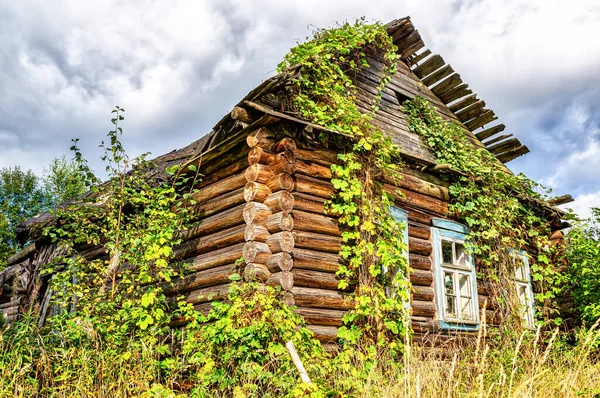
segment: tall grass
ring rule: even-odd
[[[481,333],[476,340],[459,339],[441,344],[420,344],[412,345],[409,354],[401,361],[382,360],[361,380],[348,380],[351,376],[347,369],[328,367],[330,373],[313,378],[330,392],[328,396],[444,398],[461,397],[541,397],[600,397],[600,362],[597,357],[600,340],[597,324],[567,344],[561,332],[525,331],[518,334],[496,332],[492,337]],[[3,327],[0,332],[0,397],[164,397],[187,396],[193,391],[194,384],[203,382],[193,378],[198,369],[186,367],[184,358],[173,356],[167,359],[157,346],[145,345],[133,340],[128,350],[115,350],[108,347],[88,333],[85,344],[74,344],[72,339],[67,342],[37,328],[34,322],[21,322],[19,327]],[[240,388],[238,397],[263,396],[255,391]],[[354,387],[343,395],[334,392],[342,385]],[[198,396],[223,396],[219,391],[212,391]],[[352,365],[357,368],[366,365],[359,362]],[[244,380],[240,379],[239,385],[244,387]],[[291,390],[299,386],[290,385]]]

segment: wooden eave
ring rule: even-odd
[[[421,40],[418,46],[414,41],[417,32],[408,17],[400,20],[393,21],[387,25],[388,32],[395,40],[401,60],[409,67],[412,74],[428,89],[429,93],[436,97],[448,111],[453,113],[455,122],[464,128],[470,141],[476,140],[482,145],[477,145],[488,149],[503,163],[507,163],[529,152],[528,148],[515,138],[511,138],[512,134],[494,137],[506,128],[503,124],[492,125],[498,119],[493,110],[486,108],[484,101],[479,99],[450,65],[445,62],[441,55],[432,53]],[[409,43],[403,43],[406,37],[412,37],[413,41]],[[408,54],[406,48],[412,49],[419,48],[411,54]]]

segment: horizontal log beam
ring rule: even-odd
[[[343,264],[338,254],[329,253],[320,251],[303,249],[296,247],[292,250],[292,254],[294,261],[294,267],[301,269],[312,270],[333,273],[338,272],[339,266]]]
[[[182,259],[190,257],[192,255],[200,254],[212,251],[233,245],[244,241],[245,226],[239,225],[217,232],[199,237],[178,246],[174,252],[174,257],[177,259]]]
[[[292,271],[294,275],[294,285],[301,287],[309,287],[330,290],[338,290],[338,285],[339,281],[336,275],[332,273],[296,268]]]
[[[242,257],[244,247],[246,243],[240,243],[222,248],[217,250],[212,250],[208,252],[191,258],[185,261],[188,265],[188,269],[198,271],[233,263]]]
[[[341,250],[342,244],[342,239],[339,237],[304,231],[293,230],[292,233],[294,237],[296,247],[301,248],[323,251],[337,254]]]
[[[348,296],[337,291],[294,286],[291,291],[294,297],[295,303],[297,306],[302,307],[321,308],[343,310],[349,310],[354,308],[354,301]]]

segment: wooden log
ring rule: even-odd
[[[288,271],[279,271],[281,272],[272,273],[266,282],[268,286],[280,287],[284,290],[290,291],[294,285],[295,278],[293,273]]]
[[[432,246],[431,242],[423,239],[415,238],[409,236],[409,253],[427,256],[431,255],[432,251]]]
[[[244,171],[248,166],[247,155],[246,155],[234,161],[226,167],[222,167],[219,169],[208,174],[206,174],[205,170],[201,170],[205,173],[200,181],[196,181],[194,188],[200,190],[205,187],[218,181],[220,181],[236,174],[244,175]]]
[[[243,196],[246,202],[263,202],[267,197],[271,195],[271,191],[267,185],[256,182],[247,182],[244,188]]]
[[[311,195],[306,194],[298,192],[293,192],[292,194],[294,198],[294,208],[302,211],[314,213],[319,214],[325,214],[325,204],[324,206],[325,199]]]
[[[434,299],[434,291],[433,287],[429,286],[427,286],[413,285],[413,287],[412,300],[429,301],[433,301]]]
[[[431,271],[422,270],[418,269],[414,269],[410,275],[410,280],[413,285],[430,286],[433,281],[433,275]]]
[[[295,152],[297,159],[308,162],[312,162],[323,165],[329,168],[331,164],[337,164],[339,161],[337,152],[329,149],[321,148],[313,148],[315,147],[307,149],[305,148],[302,149],[298,148]]]
[[[408,218],[409,222],[412,222],[420,224],[427,226],[430,226],[431,224],[432,217],[429,215],[419,211],[414,211],[412,210],[408,212]]]
[[[244,223],[243,212],[244,206],[243,204],[220,213],[215,214],[206,218],[202,219],[188,229],[177,232],[175,236],[185,241],[189,240],[196,237],[216,232],[217,231],[229,228]]]
[[[258,164],[263,164],[268,165],[272,161],[274,157],[274,153],[270,151],[259,146],[251,148],[248,154],[248,161],[249,165]]]
[[[308,324],[328,326],[343,326],[343,317],[346,313],[346,311],[329,309],[318,308],[302,307],[298,307],[295,311],[296,313],[304,318]]]
[[[166,289],[165,292],[168,295],[190,291],[203,287],[221,285],[229,282],[229,277],[235,272],[236,266],[232,264],[225,265],[197,272],[186,276],[182,279],[175,281],[173,285]]]
[[[285,173],[281,173],[275,175],[268,180],[266,184],[272,192],[276,192],[282,190],[293,191],[295,186],[293,178],[289,174]]]
[[[273,173],[268,165],[259,164],[255,164],[248,167],[245,172],[245,177],[248,182],[258,182],[264,184],[273,176]]]
[[[283,212],[289,214],[294,207],[295,202],[294,197],[289,191],[282,190],[271,194],[264,200],[264,204],[268,206],[271,209],[272,213],[276,213]]]
[[[244,281],[255,281],[266,282],[272,274],[265,265],[256,263],[250,263],[245,266],[244,272]]]
[[[397,194],[398,188],[386,183],[382,184],[383,189],[394,197],[395,202],[402,204],[402,205],[424,210],[439,215],[447,215],[448,211],[448,202],[430,197],[405,189],[400,190],[403,194],[402,196]]]
[[[411,307],[413,315],[421,316],[432,317],[436,315],[436,308],[435,304],[431,301],[424,301],[414,299],[416,300],[411,300]]]
[[[266,241],[270,235],[269,231],[263,226],[251,224],[247,225],[244,234],[245,241],[253,241],[266,242]]]
[[[281,152],[288,151],[295,152],[297,149],[297,145],[294,139],[293,139],[289,137],[285,137],[276,143],[273,148],[275,152]]]
[[[275,140],[274,141],[275,135],[271,131],[264,127],[249,133],[246,139],[247,145],[251,148],[258,146],[265,148],[270,148],[274,144]]]
[[[397,185],[398,187],[405,188],[411,191],[444,201],[449,201],[450,199],[448,188],[424,180],[415,176],[404,173],[402,173],[402,178],[391,185],[393,186]]]
[[[336,291],[294,286],[291,291],[294,296],[294,299],[297,306],[317,308],[323,308],[343,310],[354,309],[354,301],[349,296]]]
[[[296,169],[296,161],[294,153],[290,151],[285,151],[275,155],[269,164],[271,171],[275,174],[283,173],[292,174]]]
[[[332,198],[335,193],[335,190],[332,184],[328,182],[311,177],[296,173],[295,176],[295,187],[296,191],[328,199]]]
[[[252,241],[248,242],[244,245],[242,254],[245,264],[256,263],[265,264],[268,260],[272,253],[267,244],[260,242]]]
[[[194,206],[193,211],[193,215],[197,218],[207,217],[236,206],[245,202],[244,197],[244,189],[243,187],[208,200],[201,204]]]
[[[295,242],[295,246],[300,248],[316,250],[333,253],[338,253],[341,249],[342,245],[342,241],[340,237],[333,236],[303,231],[293,230],[292,232]]]
[[[246,223],[247,224],[264,225],[267,219],[272,213],[268,206],[262,203],[256,202],[249,202],[244,206],[243,213],[243,218]]]
[[[294,263],[292,256],[289,252],[280,252],[274,254],[269,257],[265,264],[270,271],[274,273],[281,271],[289,271],[293,269]]]
[[[413,237],[422,239],[427,240],[430,238],[431,230],[428,226],[423,225],[409,222],[408,229],[408,235]]]
[[[35,242],[34,242],[22,250],[8,258],[6,265],[8,266],[19,263],[28,258],[34,255],[36,251],[39,247],[37,246]]]
[[[334,326],[309,325],[308,325],[307,324],[307,329],[314,333],[314,338],[318,339],[320,342],[327,343],[336,342],[337,338],[338,328]]]
[[[238,121],[248,124],[250,124],[256,120],[256,118],[251,115],[247,110],[241,107],[237,106],[236,105],[230,113],[231,118]]]
[[[431,270],[431,263],[432,265],[431,259],[427,256],[423,256],[415,254],[409,254],[409,264],[411,268],[429,271]]]
[[[0,309],[5,309],[10,307],[17,306],[21,303],[23,297],[21,296],[12,296],[9,300],[9,301],[4,303],[0,303]]]
[[[302,287],[311,287],[330,290],[338,290],[338,286],[339,280],[334,273],[330,273],[296,268],[292,271],[294,275],[294,285]]]
[[[198,204],[204,203],[209,200],[223,195],[229,192],[237,190],[246,184],[244,173],[238,173],[206,186],[191,194],[191,198]]]
[[[292,233],[287,231],[280,232],[270,235],[266,242],[270,249],[272,253],[283,252],[290,252],[294,248],[295,242],[294,237]]]
[[[294,268],[333,273],[338,271],[339,267],[342,263],[339,256],[340,255],[313,250],[301,249],[296,247],[292,250],[292,254],[294,261]]]
[[[245,243],[239,243],[232,246],[225,247],[217,250],[212,250],[206,253],[199,255],[187,260],[188,268],[190,270],[198,271],[220,266],[233,263],[242,257]]]
[[[340,231],[337,220],[326,216],[297,210],[293,210],[292,213],[294,224],[294,229],[336,236],[340,236]]]
[[[271,233],[275,233],[283,231],[291,231],[294,227],[294,220],[291,214],[286,212],[280,211],[280,212],[273,214],[266,219],[265,225],[266,229]],[[283,192],[288,192],[286,191],[280,191]]]
[[[175,259],[182,259],[190,257],[192,255],[200,254],[236,244],[244,241],[244,236],[245,226],[238,225],[218,232],[199,237],[179,245],[174,252]]]
[[[331,168],[323,165],[308,161],[296,160],[295,166],[295,170],[297,172],[311,177],[328,180],[331,180],[332,176]]]
[[[482,131],[475,134],[477,139],[478,138],[481,142],[482,141],[499,133],[505,130],[505,125],[501,124],[496,126],[495,126]]]
[[[228,294],[231,287],[230,283],[225,284],[213,286],[199,289],[189,292],[184,295],[186,301],[193,304],[198,304],[221,299],[225,298]]]

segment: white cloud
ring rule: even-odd
[[[583,194],[576,197],[574,202],[560,206],[561,208],[566,209],[570,208],[581,218],[588,218],[592,216],[591,208],[600,208],[600,191],[591,193]]]

